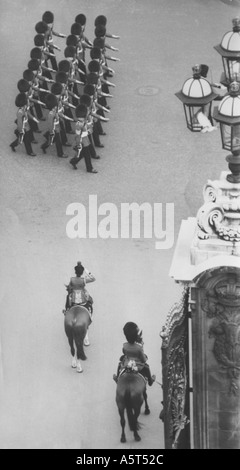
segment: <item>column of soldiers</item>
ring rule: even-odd
[[[53,29],[54,17],[53,12],[47,11],[42,15],[42,20],[35,25],[36,34],[34,38],[34,46],[31,50],[27,69],[23,73],[23,77],[17,82],[18,92],[15,102],[18,109],[16,123],[17,123],[16,138],[10,145],[14,152],[18,145],[24,143],[28,155],[36,156],[31,145],[38,143],[34,135],[42,133],[39,127],[40,121],[46,121],[45,141],[41,143],[42,152],[46,154],[48,148],[55,144],[58,158],[68,158],[62,147],[73,147],[68,140],[69,135],[74,135],[73,149],[74,153],[69,162],[73,169],[77,170],[77,165],[81,159],[85,160],[87,172],[97,173],[92,164],[92,159],[101,159],[95,149],[104,147],[100,139],[101,135],[106,135],[101,124],[110,120],[106,115],[111,111],[106,99],[112,97],[108,88],[116,86],[108,79],[114,75],[114,70],[108,65],[108,61],[118,61],[119,59],[108,55],[106,49],[118,51],[118,49],[108,44],[105,38],[113,38],[117,39],[120,37],[107,32],[107,18],[101,14],[95,20],[94,28],[95,37],[92,43],[85,35],[86,18],[84,14],[77,15],[73,24],[69,35],[58,33]],[[64,58],[57,63],[55,51],[61,49],[53,43],[53,35],[66,39],[66,44],[64,50]],[[86,63],[86,53],[89,49],[90,61]]]

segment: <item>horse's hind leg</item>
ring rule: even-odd
[[[145,415],[149,415],[150,414],[150,410],[148,404],[147,398],[147,394],[146,389],[143,394],[145,405]]]
[[[134,411],[134,419],[135,423],[134,425],[135,429],[133,431],[135,440],[138,442],[141,441],[141,438],[138,432],[139,427],[140,429],[140,424],[138,422],[138,417],[140,413],[140,408]]]
[[[125,443],[126,441],[125,429],[125,425],[124,410],[119,410],[120,417],[120,421],[122,429],[122,432],[120,441],[121,443]]]
[[[75,357],[75,353],[74,344],[73,335],[71,335],[68,333],[67,335],[72,357],[72,367],[75,368],[77,367],[76,359]]]

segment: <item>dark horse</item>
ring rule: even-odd
[[[84,306],[78,305],[74,305],[66,312],[65,316],[64,325],[65,331],[67,336],[71,351],[72,359],[72,367],[77,368],[78,373],[83,371],[80,360],[86,360],[87,358],[84,351],[83,344],[88,345],[87,331],[89,326],[91,322],[90,316],[88,310]],[[75,351],[74,344],[76,348],[76,352],[77,360],[75,357]]]
[[[145,401],[145,414],[149,414],[150,412],[147,402],[146,383],[143,377],[139,374],[135,372],[126,372],[119,376],[117,384],[116,399],[117,404],[120,417],[120,422],[122,427],[121,442],[126,442],[125,427],[125,422],[124,413],[125,409],[126,409],[130,430],[133,431],[135,440],[140,442],[141,438],[138,432],[140,426],[138,422],[138,419],[143,401]]]

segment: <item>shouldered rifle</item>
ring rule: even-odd
[[[56,127],[59,123],[59,117],[57,112],[56,112],[53,119],[53,124],[52,131],[51,129],[49,136],[50,134],[50,145],[52,145],[53,144],[56,131]]]
[[[26,125],[28,121],[27,113],[25,110],[24,114],[22,126],[22,128],[19,134],[19,144],[22,144],[23,142],[24,137],[26,129]]]
[[[77,146],[77,154],[76,158],[80,158],[80,154],[82,149],[82,142],[81,140]]]

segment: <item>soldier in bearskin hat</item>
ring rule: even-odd
[[[86,36],[85,34],[86,20],[86,16],[83,14],[78,14],[75,18],[75,23],[79,23],[81,25],[82,31],[81,36],[81,40],[83,48],[82,55],[82,59],[85,63],[85,52],[86,48],[91,48],[93,44],[92,43]]]
[[[74,34],[70,34],[67,38],[66,42],[67,46],[74,46],[76,49],[76,58],[78,62],[79,75],[80,81],[84,82],[85,84],[86,67],[85,63],[83,59],[83,47],[81,41],[78,36]],[[77,23],[76,24],[77,26],[81,26]],[[72,29],[74,25],[72,25]]]
[[[46,42],[49,52],[54,55],[50,57],[51,65],[54,70],[57,70],[57,63],[56,58],[54,53],[54,49],[60,50],[61,49],[57,46],[53,44],[53,36],[61,37],[62,38],[66,38],[66,35],[61,33],[56,32],[53,28],[54,20],[54,14],[50,11],[45,11],[42,16],[42,21],[46,23],[47,25],[47,29],[45,33]]]
[[[88,112],[87,108],[83,103],[77,106],[75,113],[77,120],[75,126],[75,146],[74,148],[76,152],[74,157],[70,161],[70,163],[76,171],[77,167],[77,163],[84,157],[85,161],[87,172],[93,173],[97,173],[97,170],[92,167],[90,150],[89,149],[89,143],[87,127],[87,118]]]
[[[70,90],[69,89],[68,74],[62,71],[58,71],[56,75],[56,82],[61,83],[62,87],[61,99],[61,103],[63,107],[64,114],[71,119],[65,120],[65,124],[66,132],[71,134],[73,133],[71,125],[71,121],[74,121],[73,117],[72,110],[76,108],[76,106],[75,105],[71,103],[71,98],[74,98],[77,104],[79,104],[79,96]]]
[[[115,51],[119,51],[119,49],[112,46],[107,43],[106,43],[105,39],[107,36],[106,27],[103,25],[100,24],[96,26],[94,31],[96,39],[97,38],[103,38],[105,42],[104,43],[104,47],[111,50]],[[110,36],[108,37],[112,37],[114,36]]]
[[[93,121],[92,108],[92,104],[93,104],[91,96],[87,94],[83,94],[80,98],[80,104],[81,104],[86,106],[88,111],[87,114],[87,123],[86,128],[88,133],[89,145],[89,151],[92,159],[100,159],[100,157],[96,152],[92,135],[93,133]]]
[[[113,76],[115,73],[115,71],[107,65],[106,64],[105,60],[104,55],[101,48],[95,47],[93,47],[90,52],[90,56],[92,60],[98,60],[103,70],[103,76],[105,79],[105,76]]]
[[[42,107],[44,102],[45,104],[44,98],[46,93],[49,93],[48,89],[43,88],[40,86],[40,82],[39,80],[30,69],[26,69],[23,73],[23,78],[29,83],[30,87],[29,94],[32,95],[35,109],[36,115],[39,121],[44,121],[47,119],[43,116]],[[41,104],[37,102],[40,100]],[[45,105],[44,103],[44,107],[45,109]]]
[[[68,156],[63,153],[61,137],[60,136],[60,126],[58,110],[58,100],[56,96],[51,92],[46,98],[46,105],[49,111],[48,117],[47,121],[48,129],[44,136],[46,138],[46,142],[41,146],[44,154],[46,154],[46,149],[55,142],[58,158],[67,158]]]
[[[96,73],[90,72],[91,73],[87,74],[87,84],[91,84],[94,86],[97,96],[97,102],[102,106],[107,109],[107,103],[106,98],[108,97],[112,97],[112,95],[103,91],[102,90],[102,85],[101,81]],[[105,135],[104,133],[100,133],[100,135]],[[103,120],[105,119],[107,118],[103,118]],[[96,113],[99,114],[99,112]]]
[[[106,135],[106,133],[104,132],[100,121],[107,121],[107,119],[103,118],[102,117],[102,116],[98,114],[98,109],[102,109],[107,112],[110,112],[105,108],[98,103],[98,99],[97,92],[95,89],[94,85],[90,84],[87,84],[84,88],[84,94],[86,94],[90,96],[92,101],[91,110],[93,118],[93,129],[92,136],[95,147],[99,147],[102,148],[105,146],[101,143],[99,135]]]
[[[15,100],[15,104],[18,108],[17,115],[17,130],[15,131],[17,138],[9,145],[14,153],[16,147],[20,144],[24,143],[27,154],[33,157],[37,155],[32,151],[31,141],[32,143],[32,132],[29,125],[29,117],[36,119],[30,113],[28,109],[28,100],[25,92],[20,92],[17,96]]]
[[[94,22],[95,27],[99,27],[97,26],[101,25],[106,28],[107,28],[107,20],[106,16],[102,15],[98,15],[100,16],[97,16]],[[118,35],[112,34],[106,31],[105,33],[105,37],[116,39],[120,39],[120,36]]]
[[[25,94],[27,98],[27,106],[29,114],[28,113],[29,117],[28,121],[30,128],[32,132],[32,140],[31,138],[32,143],[37,143],[37,142],[34,137],[33,132],[41,133],[39,132],[41,132],[38,127],[38,122],[40,122],[36,118],[34,114],[34,105],[38,105],[40,108],[40,104],[44,106],[46,105],[33,97],[33,91],[28,81],[23,78],[18,81],[17,86],[18,89],[20,93],[25,93]]]

